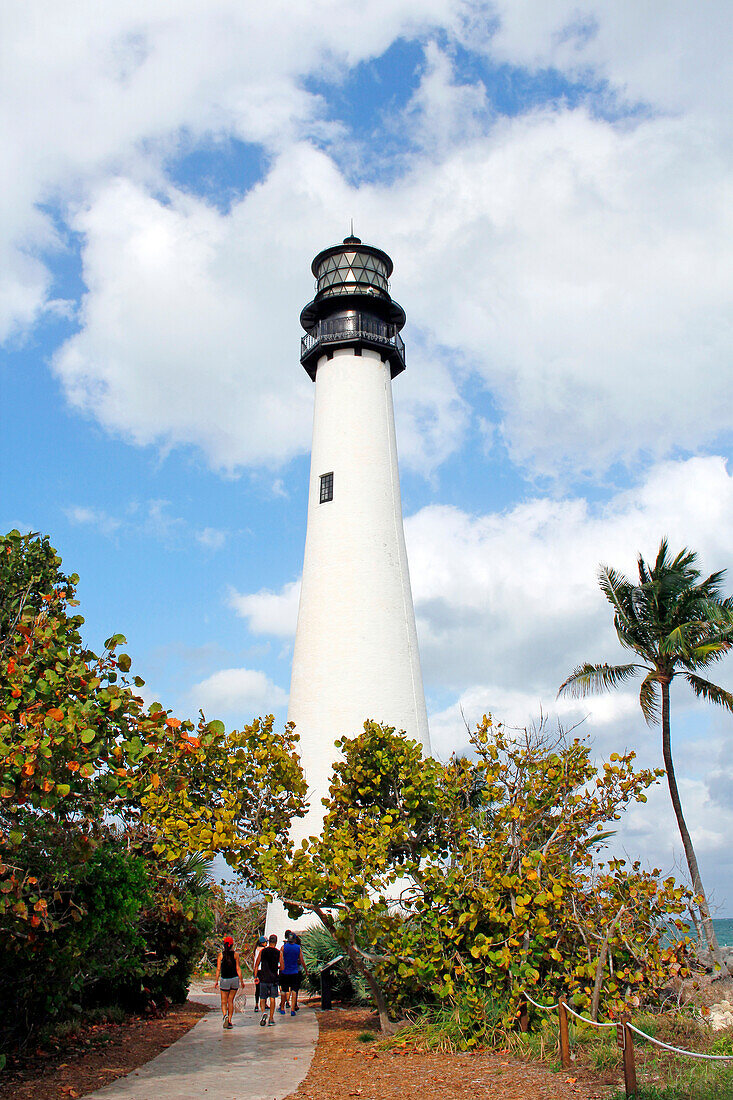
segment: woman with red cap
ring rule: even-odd
[[[232,936],[225,936],[223,942],[223,948],[217,958],[216,984],[220,990],[223,1019],[223,1028],[232,1029],[232,1017],[234,1010],[234,1002],[237,991],[243,983],[243,978],[240,965],[239,953],[234,950],[234,942]]]

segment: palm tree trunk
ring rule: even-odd
[[[684,849],[693,888],[699,899],[698,906],[709,950],[714,961],[722,965],[722,957],[713,925],[692,842],[683,814],[672,760],[670,726],[670,679],[661,679],[662,696],[662,741],[663,755],[670,794]]]

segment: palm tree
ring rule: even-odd
[[[599,569],[599,585],[614,609],[614,624],[621,645],[639,655],[641,662],[617,665],[585,663],[574,670],[557,692],[577,698],[617,687],[638,674],[644,674],[638,701],[647,724],[658,724],[661,715],[663,756],[671,799],[679,828],[692,884],[699,901],[699,909],[708,946],[715,961],[722,961],[691,838],[684,818],[673,764],[670,733],[670,684],[676,675],[683,675],[697,697],[733,711],[733,694],[697,674],[699,670],[721,659],[733,644],[733,599],[721,596],[724,569],[700,581],[700,572],[695,566],[697,554],[684,548],[670,561],[667,540],[662,539],[654,566],[649,568],[640,554],[638,561],[639,584],[633,582],[606,565]]]

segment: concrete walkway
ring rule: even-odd
[[[158,1056],[138,1070],[89,1095],[88,1100],[197,1100],[209,1096],[216,1100],[281,1100],[294,1090],[307,1074],[317,1042],[318,1027],[315,1010],[303,1007],[294,1018],[275,1014],[276,1027],[259,1027],[260,1016],[253,1013],[253,997],[248,993],[248,1005],[244,1012],[234,1015],[233,1030],[223,1030],[218,995],[203,994],[193,987],[189,999],[218,1009],[202,1019],[188,1032]]]

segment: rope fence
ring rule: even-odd
[[[595,1028],[616,1028],[617,1044],[623,1055],[624,1078],[626,1097],[637,1097],[637,1082],[632,1032],[659,1047],[680,1055],[701,1059],[716,1061],[733,1062],[733,1055],[713,1055],[690,1051],[664,1043],[633,1025],[628,1016],[623,1015],[617,1023],[591,1020],[581,1015],[571,1008],[562,997],[554,1005],[544,1005],[535,1001],[526,991],[521,991],[521,997],[519,1021],[521,1030],[526,1033],[529,1028],[527,1003],[544,1012],[558,1012],[561,1062],[564,1069],[570,1069],[572,1065],[568,1020],[569,1015]]]

